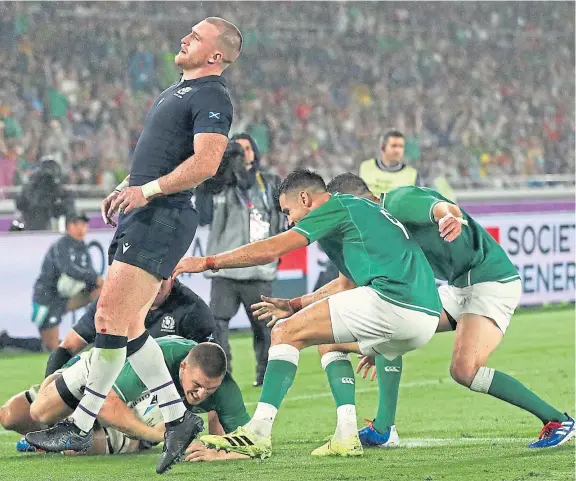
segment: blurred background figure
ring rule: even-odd
[[[52,226],[52,221],[64,216],[73,210],[73,201],[62,185],[62,170],[60,166],[52,156],[45,156],[40,159],[38,165],[33,171],[28,180],[24,185],[21,192],[16,201],[16,206],[21,214],[21,222],[26,230],[50,230]]]
[[[92,300],[98,297],[104,280],[94,269],[88,248],[84,241],[86,235],[88,231],[88,218],[82,213],[68,215],[66,219],[66,233],[50,247],[43,260],[40,274],[35,283],[33,294],[33,308],[32,321],[38,329],[44,348],[49,351],[56,349],[59,343],[58,332],[62,317],[66,312],[75,310],[86,305]]]
[[[200,225],[210,224],[207,255],[213,255],[276,235],[284,224],[282,215],[277,204],[277,189],[280,183],[279,176],[267,173],[260,165],[260,153],[254,140],[250,135],[243,133],[232,137],[216,176],[197,188],[196,206],[200,215]],[[277,262],[265,265],[240,269],[224,269],[208,275],[212,278],[210,307],[216,320],[218,332],[217,336],[226,352],[231,370],[231,354],[228,339],[229,323],[241,304],[245,308],[251,324],[254,338],[254,348],[257,364],[255,386],[262,385],[268,359],[268,351],[270,347],[270,330],[264,321],[260,321],[252,316],[250,306],[259,301],[261,295],[272,296],[272,282],[276,279]]]
[[[402,132],[395,130],[389,130],[380,137],[380,154],[370,159],[364,161],[360,164],[359,173],[360,177],[366,182],[372,193],[375,197],[380,198],[381,194],[397,187],[409,185],[423,186],[423,182],[416,168],[408,166],[403,160],[405,149],[405,138]]]

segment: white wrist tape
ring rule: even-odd
[[[129,181],[127,180],[125,180],[118,184],[114,190],[118,192],[122,192],[123,190],[129,186]]]
[[[446,221],[450,218],[454,218],[458,222],[463,225],[468,225],[468,221],[465,219],[461,217],[455,217],[453,214],[449,213],[442,218],[438,221],[438,225],[440,226]]]
[[[163,193],[159,184],[159,180],[155,180],[150,182],[149,182],[141,187],[143,195],[147,199],[153,196]]]

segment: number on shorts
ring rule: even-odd
[[[403,224],[390,214],[387,210],[382,208],[380,211],[390,222],[400,228],[403,232],[406,238],[409,239],[409,236],[407,231]]]

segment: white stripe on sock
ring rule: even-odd
[[[286,361],[298,366],[299,358],[300,353],[298,349],[291,345],[287,344],[280,344],[278,345],[274,345],[270,347],[268,357],[269,361],[276,360]]]
[[[334,351],[324,354],[321,358],[321,364],[324,371],[327,367],[332,362],[344,360],[345,361],[350,361],[349,355],[339,351]]]
[[[494,376],[495,370],[491,368],[489,368],[482,366],[478,370],[470,386],[470,390],[477,392],[484,393],[488,393],[491,384]]]
[[[152,337],[148,337],[143,346],[137,351],[127,358],[135,372],[151,391],[172,381],[171,375],[167,368],[161,348],[158,344]],[[162,414],[165,422],[169,422],[180,418],[184,415],[186,408],[183,402],[176,402],[176,403],[160,408]],[[173,382],[161,389],[153,392],[157,397],[159,405],[178,400],[181,398]]]
[[[90,367],[86,387],[104,396],[107,396],[118,375],[121,371],[126,359],[126,347],[115,349],[94,348],[91,357]],[[71,417],[76,425],[83,431],[87,432],[92,428],[96,418],[83,411],[80,407],[77,407]],[[105,400],[86,391],[79,404],[97,416]]]

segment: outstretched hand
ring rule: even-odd
[[[172,279],[176,279],[180,274],[185,273],[199,273],[204,272],[208,269],[206,261],[206,257],[187,257],[180,260],[180,261],[174,269],[171,276]]]
[[[375,358],[370,356],[363,356],[359,355],[361,359],[356,369],[356,373],[360,373],[362,370],[362,379],[366,379],[371,369],[372,371],[370,377],[370,381],[374,381],[377,375],[377,371],[375,365]]]
[[[259,320],[263,320],[271,318],[271,321],[267,323],[267,327],[273,327],[278,320],[287,318],[294,314],[294,311],[289,303],[289,299],[275,298],[261,296],[262,302],[256,303],[250,307],[254,310],[253,314]]]

